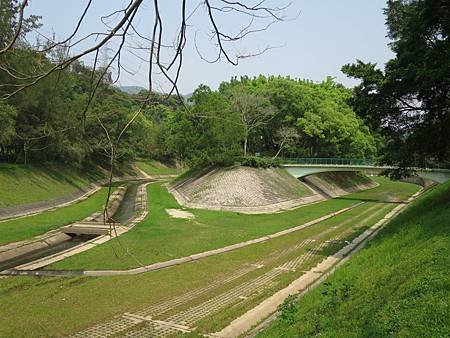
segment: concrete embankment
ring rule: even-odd
[[[282,168],[270,168],[232,167],[230,168],[215,168],[195,175],[173,185],[169,185],[168,189],[180,204],[186,207],[215,210],[233,211],[245,213],[271,213],[290,209],[329,198],[340,196],[374,187],[376,183],[363,174],[352,172],[321,173],[308,176],[301,181],[295,178]]]
[[[70,194],[49,200],[42,201],[8,207],[0,208],[0,221],[15,218],[24,217],[40,213],[46,211],[68,206],[72,204],[86,199],[99,190],[101,186],[105,185],[109,182],[106,178],[92,183],[87,186],[76,191]],[[115,177],[112,182],[132,181],[140,178],[133,176],[125,176],[121,177]]]
[[[104,221],[104,213],[100,211],[91,215],[82,221],[74,223],[46,233],[31,239],[7,244],[0,247],[0,271],[26,262],[53,254],[60,251],[69,249],[93,238],[99,235],[109,232],[109,226]],[[127,190],[126,186],[120,186],[117,190],[112,193],[108,207],[108,215],[113,215],[117,212]],[[134,203],[134,196],[132,196],[133,201]]]
[[[332,198],[372,188],[378,185],[367,176],[358,172],[350,172],[340,171],[338,172],[326,172],[310,175],[302,178],[302,180],[310,187],[326,198]]]
[[[233,211],[247,213],[269,213],[293,208],[303,204],[315,202],[324,198],[312,190],[280,168],[268,168],[232,167],[230,168],[215,168],[189,178],[169,187],[170,191],[181,205],[188,207],[215,210]]]

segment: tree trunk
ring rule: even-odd
[[[283,148],[284,144],[284,142],[282,142],[279,149],[275,155],[272,159],[273,160],[275,160],[281,152]]]
[[[244,140],[244,157],[245,157],[247,153],[247,149],[248,137],[246,136]]]
[[[23,151],[24,149],[24,164],[27,165],[27,155],[28,149],[27,151],[27,147],[24,143]]]

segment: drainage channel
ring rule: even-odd
[[[128,186],[124,196],[116,212],[112,218],[117,222],[123,225],[127,224],[131,220],[132,220],[135,214],[135,200],[138,186],[143,182],[135,182],[131,182]]]
[[[96,237],[96,235],[76,235],[72,236],[69,236],[70,238],[66,240],[47,247],[46,248],[40,249],[25,255],[16,257],[12,259],[6,261],[0,262],[0,271],[8,269],[40,259],[76,246],[83,242],[85,242]]]
[[[99,236],[98,234],[65,234],[61,231],[51,243],[34,251],[5,260],[0,262],[0,271],[12,268],[58,253],[76,246],[82,243],[93,239]],[[133,219],[135,215],[135,200],[138,188],[142,181],[127,181],[127,188],[123,198],[117,210],[114,214],[112,218],[121,225],[125,225]]]

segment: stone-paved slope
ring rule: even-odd
[[[377,184],[367,176],[356,172],[324,172],[304,177],[303,181],[311,187],[322,194],[327,198],[331,198],[375,187]]]
[[[180,204],[190,207],[203,208],[217,210],[229,210],[254,213],[263,212],[271,212],[295,207],[299,205],[313,202],[324,198],[313,191],[301,182],[293,177],[283,169],[273,168],[268,169],[244,167],[234,167],[226,169],[214,169],[200,176],[194,177],[168,188],[174,195]]]

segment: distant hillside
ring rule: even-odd
[[[146,89],[140,86],[119,86],[118,88],[122,91],[131,95],[136,94],[143,90],[147,90]]]
[[[182,95],[185,100],[186,101],[190,100],[188,99],[192,97],[193,93],[187,93],[189,94],[184,94]]]
[[[147,89],[143,87],[139,86],[118,86],[119,89],[123,92],[127,93],[131,95],[137,94],[141,91],[143,90],[146,91]],[[193,94],[194,93],[189,93],[187,94],[181,94],[181,97],[187,102],[189,99]],[[163,95],[164,93],[159,92],[155,92],[158,94]]]

